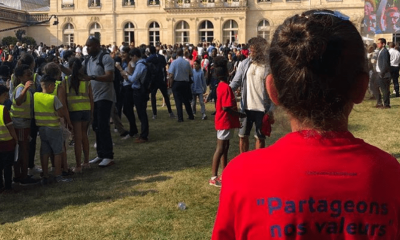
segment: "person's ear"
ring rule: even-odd
[[[270,98],[274,104],[278,106],[279,104],[278,98],[278,94],[277,90],[275,86],[274,80],[272,74],[269,74],[266,78],[266,82],[265,86]]]
[[[364,100],[365,94],[367,90],[369,81],[369,77],[368,73],[361,73],[356,77],[356,81],[353,87],[352,95],[352,99],[353,103],[357,104],[361,103]]]

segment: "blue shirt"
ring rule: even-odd
[[[140,89],[141,83],[143,83],[144,82],[147,71],[147,66],[145,65],[146,61],[145,59],[141,59],[136,62],[136,66],[132,75],[128,76],[128,81],[131,83],[132,89]]]
[[[169,73],[173,75],[174,82],[175,81],[184,81],[188,82],[189,80],[189,76],[192,75],[192,68],[190,67],[190,63],[186,60],[182,58],[184,57],[179,56],[177,59],[172,62],[168,71]]]
[[[126,71],[127,71],[128,65],[128,63],[126,62],[121,62],[121,66],[123,70],[124,69]],[[123,83],[124,88],[126,86],[130,86],[133,84],[127,80],[124,80]],[[129,78],[129,75],[128,76]]]
[[[191,87],[192,89],[192,93],[195,94],[201,94],[205,92],[206,88],[206,82],[204,77],[204,73],[200,68],[198,72],[196,69],[193,69],[193,83]]]

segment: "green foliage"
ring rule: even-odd
[[[23,37],[21,36],[26,35],[26,31],[22,29],[18,29],[20,30],[17,30],[15,34],[17,39],[19,40],[17,41],[22,41]]]
[[[4,45],[8,45],[13,44],[15,45],[18,40],[16,37],[8,36],[6,38],[5,36],[2,40],[2,44]]]
[[[28,45],[36,45],[36,40],[34,38],[27,36],[28,37],[23,37],[22,39],[22,43],[26,43]]]

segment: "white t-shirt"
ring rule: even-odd
[[[245,109],[248,110],[259,111],[263,112],[265,111],[264,102],[263,104],[264,98],[264,94],[265,88],[264,84],[265,78],[265,73],[266,69],[265,65],[261,65],[253,63],[252,63],[249,68],[247,72],[246,79],[247,77],[247,106],[245,106]]]

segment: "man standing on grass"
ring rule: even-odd
[[[399,76],[399,69],[400,57],[400,53],[397,49],[393,48],[395,47],[395,43],[391,42],[389,44],[390,50],[389,48],[390,60],[390,69],[391,77],[393,82],[394,88],[396,95],[396,97],[399,97],[399,84],[398,80]]]
[[[100,47],[100,41],[94,37],[90,37],[86,43],[88,53],[90,56],[89,60],[83,62],[83,69],[86,69],[87,77],[86,75],[85,80],[90,80],[92,88],[94,104],[93,120],[92,127],[96,134],[97,157],[90,161],[90,163],[99,163],[99,167],[106,167],[114,164],[113,155],[113,145],[110,130],[110,121],[111,111],[115,97],[115,93],[113,84],[114,78],[114,61],[109,54],[104,54]]]
[[[177,107],[178,122],[183,122],[183,111],[182,104],[184,104],[189,120],[194,120],[194,117],[191,106],[191,101],[192,95],[191,97],[190,79],[192,76],[192,69],[189,62],[183,59],[183,50],[178,48],[177,53],[177,59],[172,62],[169,69],[169,79],[172,84],[172,89],[175,101],[176,109]]]
[[[378,96],[376,107],[384,109],[391,108],[390,103],[390,90],[389,92],[390,84],[390,55],[387,49],[386,48],[386,39],[384,38],[379,38],[377,43],[377,47],[379,50],[376,67],[376,71],[378,75],[378,85],[380,89]],[[383,106],[382,103],[382,96],[383,94]],[[382,91],[382,95],[381,94]]]

